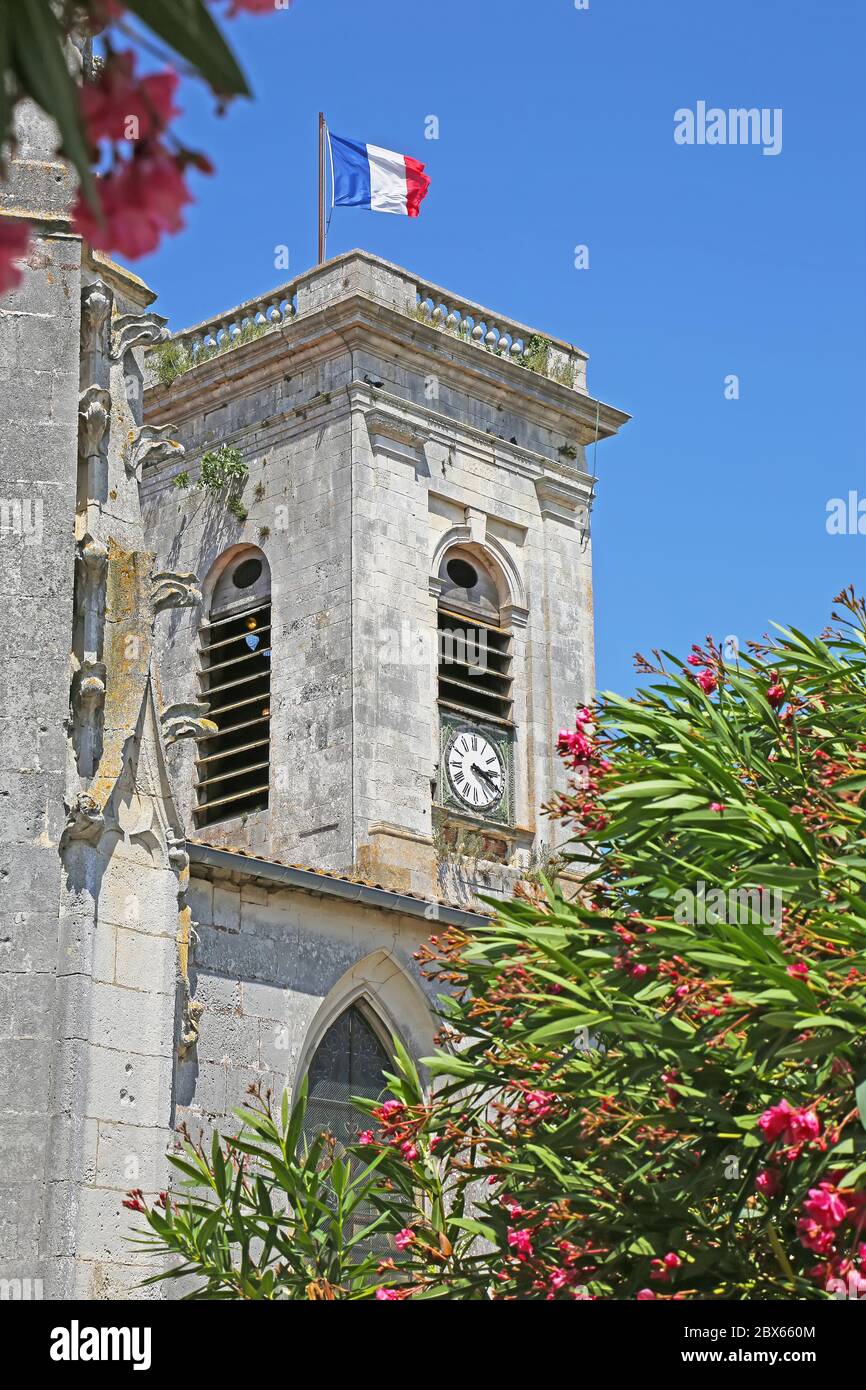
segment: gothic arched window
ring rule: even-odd
[[[327,1131],[337,1140],[337,1156],[345,1157],[345,1147],[357,1141],[360,1132],[371,1127],[370,1115],[352,1104],[352,1096],[385,1100],[389,1094],[385,1071],[393,1068],[393,1062],[366,1013],[357,1003],[345,1010],[329,1028],[319,1043],[308,1069],[308,1102],[304,1120],[302,1143],[311,1146],[317,1136]],[[357,1234],[375,1221],[378,1211],[364,1200],[353,1210],[350,1234]],[[389,1253],[390,1245],[388,1236],[375,1232],[358,1245],[358,1255],[368,1252]],[[350,1157],[350,1170],[353,1181],[364,1168],[361,1159]]]
[[[244,547],[225,564],[214,587],[207,617],[200,630],[200,698],[208,707],[208,718],[217,724],[219,732],[198,742],[196,765],[196,823],[198,828],[267,808],[270,774],[271,599],[269,566],[263,553],[254,547]]]
[[[308,1141],[327,1129],[342,1145],[356,1142],[359,1131],[370,1127],[369,1116],[351,1103],[352,1096],[362,1096],[369,1099],[385,1098],[388,1084],[383,1072],[393,1069],[392,1060],[365,1012],[359,1004],[353,1004],[342,1013],[322,1037],[308,1068],[308,1103],[304,1127]]]
[[[492,564],[468,546],[459,545],[447,550],[438,572],[441,584],[438,611],[439,673],[439,705],[463,715],[510,725],[512,717],[511,632],[500,620],[501,598],[496,573]]]

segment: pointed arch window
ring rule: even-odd
[[[224,567],[213,590],[207,621],[202,624],[199,647],[200,700],[208,706],[208,718],[218,725],[218,733],[200,741],[196,763],[196,824],[199,828],[268,808],[270,775],[271,601],[269,566],[262,552],[250,546],[235,554]]]
[[[352,1096],[363,1096],[369,1099],[386,1098],[388,1084],[384,1072],[393,1068],[393,1062],[369,1016],[362,1006],[356,1003],[347,1008],[328,1029],[320,1041],[308,1069],[308,1103],[304,1128],[309,1140],[327,1129],[341,1144],[356,1143],[358,1132],[369,1127],[369,1116],[352,1104]]]
[[[351,1102],[354,1096],[383,1100],[390,1096],[385,1071],[393,1069],[393,1062],[370,1016],[361,1004],[355,1003],[346,1009],[328,1029],[321,1040],[307,1069],[308,1103],[304,1119],[302,1146],[309,1147],[322,1132],[329,1132],[337,1142],[337,1155],[345,1158],[344,1147],[357,1142],[359,1133],[371,1127],[370,1116]],[[362,1201],[353,1211],[351,1235],[364,1230],[376,1219],[378,1212],[370,1202]],[[359,1243],[358,1252],[390,1253],[390,1241],[387,1235],[374,1232]],[[364,1163],[353,1155],[349,1161],[353,1181],[363,1170]]]
[[[439,573],[441,586],[438,609],[438,696],[440,706],[467,716],[507,724],[512,723],[512,637],[509,628],[502,623],[500,591],[493,565],[468,546],[454,546],[444,555]]]

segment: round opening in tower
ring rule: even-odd
[[[446,567],[448,575],[452,582],[460,588],[470,590],[474,588],[478,581],[478,574],[474,567],[464,559],[456,557],[449,560]]]
[[[262,561],[257,558],[250,558],[243,561],[237,566],[232,575],[232,582],[237,589],[245,589],[256,583],[262,573]]]

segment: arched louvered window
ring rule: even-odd
[[[199,652],[200,700],[208,706],[208,718],[217,724],[219,733],[198,742],[196,766],[196,826],[200,828],[268,808],[270,769],[271,598],[269,566],[262,552],[250,546],[232,556],[221,572],[212,593],[207,620],[201,626]]]
[[[509,630],[500,620],[501,599],[496,573],[491,562],[471,548],[459,545],[450,549],[443,558],[439,573],[441,584],[438,613],[439,666],[438,696],[440,706],[466,716],[504,724],[512,723],[512,638]]]

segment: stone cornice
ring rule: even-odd
[[[575,506],[590,500],[595,479],[590,475],[539,453],[511,444],[474,427],[371,386],[367,383],[355,381],[346,387],[352,408],[365,415],[371,435],[385,435],[414,440],[414,447],[422,447],[425,441],[447,447],[455,446],[484,462],[501,466],[535,482],[540,502],[559,498],[564,503],[571,498]]]
[[[420,375],[437,375],[442,384],[475,395],[495,405],[503,404],[537,424],[585,444],[594,441],[597,421],[599,438],[611,436],[629,418],[625,413],[493,353],[359,293],[296,316],[245,344],[208,359],[181,375],[170,387],[150,386],[147,392],[147,415],[150,420],[181,420],[213,406],[213,397],[226,389],[251,391],[286,376],[286,356],[290,353],[293,372],[346,351],[374,350],[377,340],[389,356],[397,345],[402,363],[415,366]]]
[[[482,463],[501,468],[534,482],[542,514],[576,522],[580,506],[591,506],[595,478],[560,461],[510,443],[460,421],[357,380],[345,386],[349,408],[365,420],[374,450],[397,456],[410,463],[419,463],[427,443],[456,449]],[[302,408],[291,406],[283,413],[271,416],[259,424],[254,454],[264,454],[283,441],[301,436],[320,425],[322,418],[338,415],[340,397],[334,394],[327,403],[315,398]],[[176,471],[171,461],[146,467],[145,473],[152,481]],[[226,444],[243,443],[249,432],[246,425],[226,433],[221,437]],[[197,448],[188,446],[189,461],[196,461]]]

